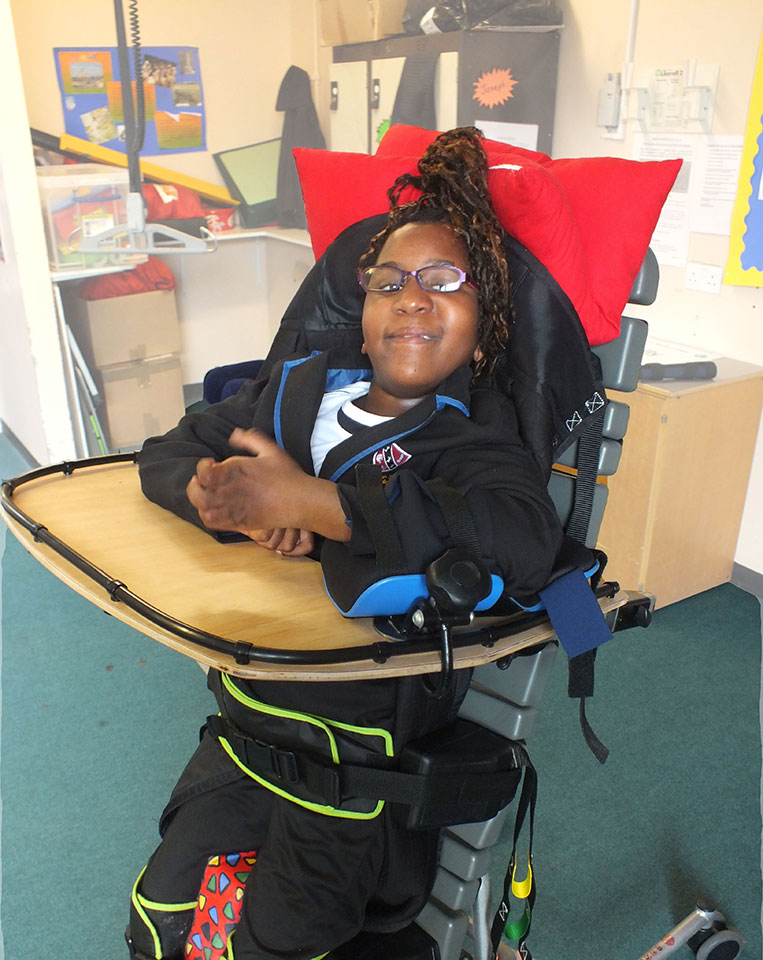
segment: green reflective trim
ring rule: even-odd
[[[277,716],[281,716],[313,723],[323,729],[329,736],[333,748],[336,744],[328,729],[330,727],[371,737],[378,737],[382,739],[386,756],[390,757],[394,756],[394,747],[392,735],[386,729],[351,724],[324,717],[281,709],[253,699],[245,694],[236,686],[232,678],[223,672],[222,677],[223,684],[231,695],[241,703],[251,708]],[[338,755],[334,754],[332,749],[332,757],[335,762],[339,762]]]
[[[167,904],[151,901],[138,892],[137,896],[140,906],[160,912],[180,912],[187,910],[195,909],[197,905],[197,901],[187,903]]]
[[[197,902],[172,904],[161,903],[152,901],[144,897],[138,890],[138,886],[145,872],[145,866],[136,880],[132,890],[131,899],[136,911],[150,933],[153,941],[156,960],[163,960],[160,939],[155,927],[146,913],[146,908],[162,912],[175,912],[195,909]]]
[[[347,731],[369,736],[377,736],[383,739],[386,757],[394,757],[394,747],[392,735],[387,731],[382,728],[375,728],[355,725],[334,720],[327,718],[321,718],[324,722],[333,727]],[[321,958],[315,958],[315,960],[321,960]]]
[[[152,936],[154,947],[154,953],[157,960],[162,960],[161,946],[157,931],[145,912],[141,903],[137,888],[146,868],[144,867],[134,884],[131,897],[133,905],[136,911]]]
[[[521,917],[512,923],[507,922],[504,928],[504,936],[511,941],[517,941],[523,938],[529,929],[531,918],[531,912],[529,904],[526,903]]]
[[[333,762],[338,763],[339,757],[335,739],[327,725],[315,717],[308,714],[282,709],[256,700],[246,695],[236,686],[228,675],[223,672],[222,677],[223,684],[231,695],[241,703],[251,709],[274,716],[297,720],[311,724],[324,732],[328,740]]]
[[[368,812],[346,811],[335,808],[329,805],[314,803],[300,798],[281,789],[258,775],[239,760],[229,743],[224,737],[220,737],[218,741],[224,750],[238,767],[246,774],[266,788],[280,796],[314,812],[329,816],[352,819],[372,819],[379,815],[384,806],[384,801],[380,800],[372,811]]]

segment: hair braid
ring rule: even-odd
[[[418,175],[407,173],[399,176],[389,191],[390,213],[385,228],[372,239],[369,249],[360,260],[361,269],[375,263],[383,245],[390,234],[403,225],[412,222],[447,222],[466,248],[470,271],[479,287],[478,343],[484,356],[475,363],[475,375],[493,372],[504,354],[513,320],[511,297],[511,280],[503,246],[503,231],[491,204],[488,188],[488,166],[480,130],[463,126],[439,135],[427,149],[418,164]],[[421,193],[417,199],[406,201],[402,198],[410,188]]]

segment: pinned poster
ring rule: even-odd
[[[762,40],[754,79],[744,143],[737,193],[732,215],[729,255],[724,276],[724,283],[745,286],[763,286],[763,44]]]
[[[205,113],[198,48],[170,46],[153,47],[143,46],[142,51],[145,127],[144,144],[140,152],[144,156],[205,150]],[[54,48],[54,56],[62,100],[65,134],[125,153],[125,127],[117,48],[77,48]],[[132,75],[133,100],[136,104],[136,83]],[[132,52],[129,67],[134,71]]]
[[[500,130],[499,139],[518,145],[534,144],[531,148],[551,154],[558,66],[559,31],[539,32],[467,31],[459,54],[457,116],[458,125],[491,125],[493,130]]]

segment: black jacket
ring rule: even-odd
[[[531,594],[546,583],[561,540],[561,527],[540,471],[522,445],[510,396],[487,385],[470,387],[471,371],[465,367],[452,374],[433,395],[398,417],[352,436],[328,452],[319,475],[335,482],[352,531],[349,544],[332,547],[333,554],[346,552],[348,559],[373,558],[378,549],[358,489],[358,466],[377,464],[378,484],[383,484],[391,518],[410,571],[420,573],[452,543],[447,521],[427,482],[436,477],[461,494],[471,516],[483,556],[492,572],[499,573],[509,594]],[[371,379],[369,368],[346,368],[342,350],[294,357],[277,363],[267,384],[248,382],[236,396],[185,418],[164,437],[148,439],[138,461],[145,496],[197,525],[202,524],[184,492],[200,457],[220,459],[241,454],[227,443],[233,427],[254,427],[272,437],[310,474],[314,473],[309,441],[321,400],[327,388],[337,388],[352,380]]]

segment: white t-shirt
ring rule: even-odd
[[[369,381],[360,381],[324,394],[315,423],[311,439],[311,449],[315,473],[317,476],[329,450],[352,435],[354,426],[360,428],[373,426],[392,418],[369,413],[356,406],[353,401],[367,394],[369,389]]]

